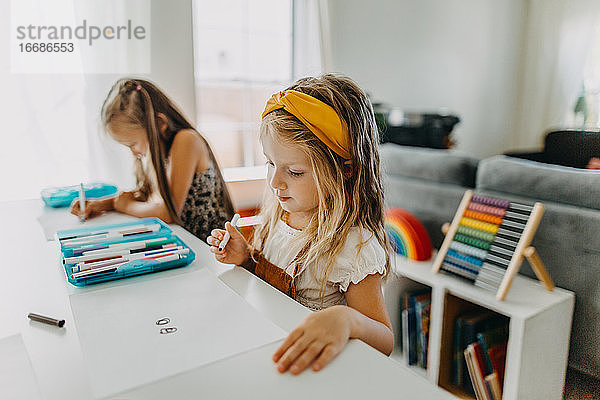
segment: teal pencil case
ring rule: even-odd
[[[111,224],[66,230],[57,232],[57,237],[60,244],[61,258],[67,280],[75,286],[83,286],[186,266],[190,264],[195,258],[195,253],[176,235],[172,231],[168,225],[158,218],[145,218],[125,223]]]
[[[46,188],[41,191],[41,197],[45,204],[51,207],[57,208],[62,207],[67,207],[71,204],[73,200],[79,196],[80,185],[73,185],[75,186],[57,187]],[[86,199],[91,200],[114,195],[117,193],[117,186],[101,183],[90,183],[83,185]]]

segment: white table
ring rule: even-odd
[[[0,203],[0,220],[4,223],[0,235],[2,280],[0,278],[0,338],[21,333],[39,388],[44,399],[69,399],[84,400],[93,398],[69,300],[70,294],[83,292],[90,289],[73,287],[65,280],[56,243],[46,239],[36,218],[42,213],[64,214],[65,221],[73,220],[67,211],[44,208],[40,200]],[[321,372],[306,371],[299,376],[278,373],[271,359],[272,354],[278,346],[278,342],[130,390],[112,398],[126,399],[225,398],[281,398],[290,399],[311,397],[322,398],[360,398],[383,395],[389,398],[424,399],[450,399],[454,397],[398,363],[359,341],[353,340],[339,356]],[[310,311],[241,268],[222,265],[215,261],[206,244],[180,227],[174,225],[173,230],[196,252],[196,260],[188,267],[124,280],[129,284],[134,280],[140,282],[207,268],[261,313],[286,331],[293,329]],[[66,319],[66,326],[61,329],[29,321],[26,317],[28,312],[37,312]],[[123,280],[102,284],[106,287],[124,285]]]

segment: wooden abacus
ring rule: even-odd
[[[451,224],[445,224],[444,229],[446,236],[433,264],[433,272],[437,273],[441,270],[468,280],[477,286],[492,290],[497,290],[496,299],[504,300],[515,276],[521,267],[523,256],[527,258],[535,274],[549,291],[553,291],[554,285],[535,249],[530,245],[544,212],[544,205],[536,202],[533,206],[484,196],[474,195],[472,190],[468,190],[463,197],[456,214]]]

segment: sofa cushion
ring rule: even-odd
[[[393,176],[399,176],[424,180],[438,183],[453,184],[470,188],[474,187],[478,161],[475,157],[453,150],[446,150],[404,146],[387,143],[380,146],[381,159],[384,173]]]
[[[549,201],[600,210],[600,171],[592,170],[584,170],[541,163],[504,156],[496,156],[483,160],[479,163],[476,182],[478,191],[495,191],[533,198],[540,201]]]

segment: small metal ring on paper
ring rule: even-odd
[[[177,331],[177,328],[175,327],[166,327],[168,328],[163,328],[160,330],[160,334],[166,334],[173,333]]]
[[[169,323],[170,321],[170,319],[168,318],[162,318],[157,321],[156,320],[156,325],[165,325]]]

